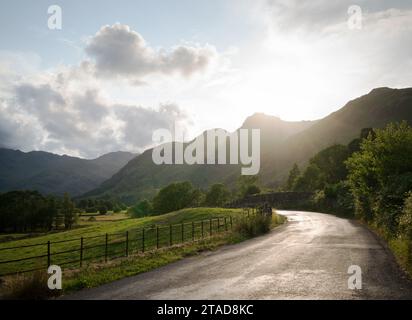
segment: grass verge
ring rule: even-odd
[[[63,271],[63,290],[58,293],[63,294],[67,294],[81,289],[95,287],[101,285],[127,277],[143,273],[182,259],[188,257],[197,255],[205,251],[212,251],[224,245],[233,244],[246,240],[261,233],[252,234],[243,232],[234,225],[233,230],[215,235],[209,238],[144,253],[135,254],[128,257],[110,261],[107,263],[99,263],[91,264],[81,269],[67,269]],[[43,273],[39,275],[35,273],[34,275],[8,277],[0,287],[3,294],[2,298],[9,299],[43,299],[55,296],[57,291],[44,290],[44,286],[47,281],[47,274]],[[269,227],[265,232],[285,222],[286,218],[274,213],[272,218],[269,222]]]
[[[104,250],[103,246],[95,248],[96,245],[103,245],[105,240],[104,234],[108,233],[112,243],[124,239],[126,230],[130,232],[131,240],[138,247],[139,230],[143,227],[147,228],[153,226],[166,226],[170,224],[178,224],[209,219],[217,217],[224,217],[241,215],[242,209],[210,208],[188,208],[163,215],[124,219],[116,221],[103,221],[89,222],[90,225],[71,230],[51,233],[37,237],[18,240],[0,243],[0,261],[20,260],[15,262],[0,264],[0,274],[4,274],[23,271],[46,266],[47,262],[47,242],[50,241],[51,245],[50,249],[52,257],[52,264],[60,265],[68,261],[78,260],[80,243],[80,237],[85,237],[83,245],[85,249],[84,256],[85,258],[102,255]],[[16,249],[5,249],[5,248],[26,246],[37,245],[33,247],[24,247]],[[162,228],[162,236],[166,237],[166,231]],[[114,251],[118,250],[115,245],[110,245]],[[115,236],[112,237],[111,234],[124,234]],[[179,236],[176,231],[175,237]],[[64,254],[59,254],[62,252],[68,252]],[[26,260],[21,259],[31,258]]]
[[[400,267],[406,274],[411,281],[412,279],[412,242],[407,239],[403,239],[400,237],[395,237],[391,236],[388,232],[381,228],[375,225],[367,224],[365,222],[359,221],[375,234],[378,238],[382,239],[394,256],[397,262]]]
[[[117,280],[152,270],[187,257],[197,255],[205,251],[212,251],[224,245],[239,243],[259,234],[252,235],[242,232],[234,226],[234,230],[221,234],[216,235],[210,238],[178,246],[136,255],[125,259],[110,262],[109,264],[93,265],[81,270],[73,272],[68,271],[66,275],[67,279],[63,283],[63,292],[66,294],[81,289],[94,287]],[[265,232],[285,222],[287,218],[274,213],[269,225],[271,226]]]

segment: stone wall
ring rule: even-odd
[[[236,201],[230,204],[231,207],[254,207],[265,204],[269,204],[271,206],[276,209],[296,209],[296,210],[308,208],[310,207],[310,201],[314,194],[309,192],[278,192],[272,193],[260,194],[249,196],[241,200]]]

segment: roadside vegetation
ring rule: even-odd
[[[223,245],[237,243],[269,231],[272,228],[284,222],[285,218],[275,214],[270,218],[264,218],[259,214],[254,214],[249,217],[240,209],[204,208],[189,208],[158,216],[127,220],[128,222],[137,221],[142,225],[152,224],[179,223],[183,221],[191,221],[215,217],[230,216],[234,217],[233,229],[222,233],[217,233],[211,237],[156,250],[143,253],[139,252],[124,258],[113,260],[106,263],[91,263],[80,269],[65,269],[63,273],[63,287],[65,293],[84,288],[92,287],[151,270],[186,257],[196,255],[206,251],[214,250]],[[38,278],[26,275],[6,277],[2,286],[3,292],[7,292],[6,298],[25,298],[29,294],[33,294],[32,298],[45,299],[50,292],[43,290],[44,286],[39,285],[38,281],[47,275],[45,271]],[[115,224],[123,224],[125,221],[110,223],[101,223],[102,225]],[[253,230],[252,232],[245,232],[245,230]],[[68,232],[77,232],[77,230],[72,230]],[[250,227],[256,224],[255,228]],[[61,232],[54,235],[61,235]],[[249,227],[244,229],[244,225]]]
[[[146,253],[115,261],[109,264],[91,265],[87,268],[68,273],[68,278],[63,285],[65,293],[85,288],[93,287],[114,281],[125,277],[140,274],[182,259],[186,257],[194,256],[206,251],[213,251],[224,245],[234,244],[268,232],[273,228],[285,222],[286,218],[275,213],[270,218],[258,214],[248,217],[242,213],[240,213],[234,223],[233,230],[213,236],[213,237],[172,247]],[[245,232],[244,225],[250,226],[258,224],[255,228],[246,229],[254,232]]]

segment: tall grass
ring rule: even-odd
[[[264,234],[270,231],[272,222],[272,217],[259,214],[255,214],[255,215],[239,217],[236,221],[234,225],[234,231],[240,235],[249,238]]]
[[[41,270],[28,274],[20,274],[10,278],[1,285],[5,287],[4,290],[5,294],[0,297],[0,299],[9,300],[44,300],[59,294],[59,290],[50,290],[47,285],[48,277],[46,270]]]

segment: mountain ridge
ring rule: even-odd
[[[245,120],[240,128],[261,129],[261,170],[259,174],[261,183],[265,186],[276,188],[283,183],[292,165],[296,162],[302,166],[315,154],[322,149],[335,143],[345,144],[358,137],[362,129],[366,127],[382,127],[390,122],[405,120],[412,125],[412,88],[396,89],[384,87],[374,89],[365,95],[349,101],[340,109],[319,120],[311,121],[284,121],[277,117],[256,113]],[[99,197],[105,195],[114,195],[130,203],[143,198],[150,198],[163,186],[174,181],[189,180],[197,187],[204,188],[213,183],[222,182],[234,187],[240,171],[240,166],[234,165],[165,165],[155,166],[151,160],[151,148],[129,163],[110,179],[104,182],[96,189],[85,194],[85,196]]]
[[[59,155],[43,151],[35,151],[25,152],[18,150],[4,148],[0,148],[0,192],[6,192],[11,190],[34,189],[45,194],[53,194],[60,195],[66,192],[73,196],[79,195],[97,187],[104,181],[109,178],[137,154],[121,151],[105,154],[95,159],[84,159],[67,155]]]

